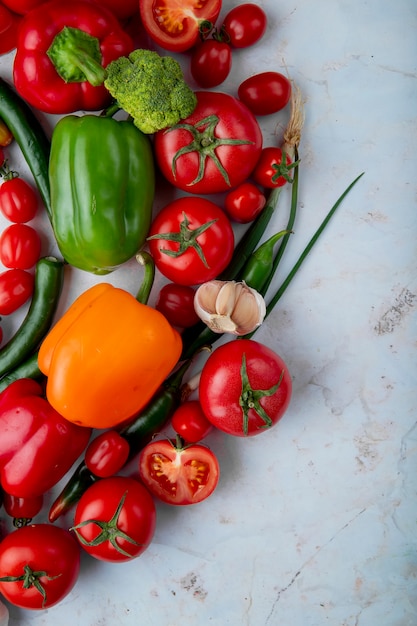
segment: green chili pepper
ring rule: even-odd
[[[276,233],[255,250],[245,265],[242,273],[240,279],[246,283],[250,287],[261,293],[273,268],[274,252],[275,244],[284,236],[288,233],[287,229]]]
[[[38,346],[51,325],[62,289],[64,273],[64,263],[53,257],[43,257],[36,263],[34,292],[28,312],[20,327],[15,334],[4,346],[0,351],[0,377],[8,373],[26,359]]]
[[[183,377],[191,362],[189,359],[183,363],[179,369],[170,376],[166,380],[151,400],[137,416],[119,431],[120,435],[128,441],[130,449],[129,461],[133,458],[164,426],[180,403],[181,399],[181,386]],[[50,508],[49,519],[52,522],[65,513],[77,502],[87,488],[99,478],[89,471],[83,459],[65,486]]]
[[[53,130],[49,170],[51,191],[52,224],[58,245],[65,260],[77,268],[97,274],[107,274],[134,256],[144,243],[151,223],[155,183],[153,155],[150,140],[129,121],[118,121],[110,117],[87,115],[82,116],[68,115],[60,120]]]
[[[33,176],[49,217],[51,218],[51,211],[50,188],[48,172],[48,167],[50,151],[50,143],[44,129],[27,104],[4,80],[0,78],[0,116],[12,134],[19,146]]]
[[[38,366],[38,353],[34,352],[25,360],[7,374],[0,379],[0,393],[9,386],[13,382],[25,378],[42,379],[43,375]]]

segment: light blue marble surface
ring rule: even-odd
[[[83,556],[81,577],[71,594],[57,606],[42,612],[26,612],[10,606],[11,626],[289,626],[417,626],[417,515],[416,274],[417,4],[412,0],[385,1],[259,0],[269,18],[269,27],[264,39],[251,49],[235,52],[232,75],[220,88],[234,94],[240,81],[254,73],[269,70],[287,71],[306,97],[306,119],[300,150],[300,207],[292,239],[275,286],[285,276],[317,226],[343,190],[362,171],[365,175],[347,198],[272,315],[255,337],[277,350],[286,361],[293,376],[294,395],[288,412],[274,431],[245,441],[214,433],[207,442],[218,455],[223,473],[214,496],[196,507],[175,509],[158,505],[158,522],[154,542],[140,559],[121,565],[108,565]],[[288,114],[260,118],[265,146],[280,142]],[[73,270],[68,272],[62,310],[95,278]],[[106,279],[134,292],[141,278],[132,262]],[[37,225],[44,234],[44,253],[55,252],[47,222],[38,217]],[[284,193],[280,210],[270,231],[284,226],[290,197]],[[0,74],[9,78],[13,54],[0,58]],[[224,1],[222,15],[239,2]],[[5,333],[13,333],[12,322],[6,322]]]

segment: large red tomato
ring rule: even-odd
[[[115,562],[130,560],[142,554],[151,542],[156,527],[156,512],[153,498],[144,486],[133,478],[121,476],[115,476],[101,479],[91,485],[84,493],[78,503],[75,514],[73,529],[82,547],[92,556],[100,560]]]
[[[140,15],[144,26],[152,40],[165,49],[177,52],[181,52],[189,49],[197,43],[200,33],[200,25],[204,22],[210,22],[214,24],[220,12],[222,4],[221,0],[139,0]]]
[[[189,117],[170,128],[157,132],[154,137],[156,158],[162,172],[169,182],[181,190],[196,194],[209,194],[227,191],[245,181],[251,173],[260,155],[262,147],[262,134],[258,122],[247,106],[231,95],[221,92],[197,91],[197,105],[194,111]]]
[[[158,214],[152,224],[148,239],[150,252],[159,271],[170,280],[180,285],[197,285],[217,277],[227,266],[232,256],[234,248],[234,235],[230,221],[220,207],[205,198],[183,197],[175,200],[164,207]]]
[[[29,609],[44,609],[54,605],[64,598],[71,591],[77,580],[80,567],[80,554],[77,543],[67,530],[48,524],[35,524],[22,527],[8,534],[0,543],[0,592],[8,601],[17,606]]]
[[[237,436],[255,435],[264,432],[279,421],[289,405],[292,388],[292,382],[287,366],[280,356],[266,346],[250,339],[240,339],[220,346],[211,354],[202,370],[199,387],[199,397],[202,408],[206,416],[213,425],[226,433]]]

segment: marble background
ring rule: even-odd
[[[56,607],[39,613],[10,608],[11,626],[137,626],[279,626],[417,626],[417,538],[416,251],[416,128],[417,4],[412,0],[385,1],[375,0],[288,0],[258,0],[270,19],[266,35],[254,48],[235,52],[231,77],[219,88],[233,94],[244,77],[265,70],[287,71],[306,97],[306,120],[301,146],[299,210],[294,233],[275,284],[279,284],[335,200],[359,173],[366,173],[340,208],[275,311],[255,337],[273,347],[286,361],[293,376],[294,390],[291,406],[279,425],[267,434],[242,441],[215,432],[207,441],[219,457],[223,476],[213,497],[195,507],[178,509],[158,504],[158,523],[154,541],[144,555],[129,563],[111,566],[83,556],[81,577],[70,595]],[[61,307],[63,311],[79,292],[94,282],[94,277],[69,269]],[[266,146],[280,142],[288,112],[260,119]],[[134,264],[128,264],[106,279],[134,291],[141,279]],[[284,227],[290,193],[284,194],[272,229]],[[48,224],[39,216],[45,253],[55,252]],[[9,78],[13,56],[0,57],[0,75]],[[5,322],[5,334],[12,334],[16,318]],[[239,2],[225,0],[222,15]],[[156,209],[166,200],[159,194]]]

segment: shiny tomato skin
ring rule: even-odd
[[[183,52],[192,48],[199,40],[201,22],[208,21],[214,24],[218,17],[222,4],[221,0],[139,0],[139,8],[142,22],[150,38],[158,45],[167,50],[175,52]]]
[[[247,223],[251,222],[257,217],[264,207],[266,203],[266,197],[257,186],[250,182],[244,182],[228,193],[225,198],[225,210],[229,217],[234,221],[240,223]]]
[[[230,10],[225,17],[223,23],[223,28],[227,34],[230,40],[230,45],[236,48],[244,48],[253,45],[263,37],[267,27],[267,16],[265,12],[259,5],[251,3],[243,3]]]
[[[207,39],[194,49],[191,57],[190,70],[194,79],[199,86],[205,88],[210,88],[218,86],[225,81],[231,71],[232,63],[232,54],[230,44],[212,39]]]
[[[232,256],[234,248],[234,234],[230,221],[222,209],[208,199],[187,196],[175,200],[162,208],[153,221],[148,237],[149,249],[157,268],[166,278],[178,284],[191,286],[203,283],[218,276],[228,264]],[[203,253],[206,265],[194,248],[190,247],[176,257],[166,254],[163,250],[178,252],[180,243],[160,238],[151,239],[151,237],[173,233],[178,233],[186,218],[189,223],[189,230],[195,230],[214,220],[212,224],[196,238]]]
[[[238,88],[238,97],[254,114],[259,116],[272,114],[284,109],[290,100],[291,96],[291,83],[282,73],[271,71],[267,71],[249,77],[240,84]]]
[[[89,546],[79,542],[83,549],[96,559],[111,562],[121,562],[128,561],[141,555],[149,545],[154,535],[156,524],[156,511],[154,502],[150,493],[140,482],[133,478],[122,476],[115,476],[101,479],[91,485],[83,494],[77,505],[74,520],[74,528],[88,520],[98,520],[102,522],[109,522],[116,512],[123,498],[125,498],[116,522],[117,529],[128,536],[134,543],[125,538],[117,537],[116,544],[129,555],[122,553],[107,539],[95,546]],[[78,528],[78,533],[87,541],[92,542],[100,533],[100,527],[94,521]]]
[[[243,358],[245,355],[247,372],[250,385],[253,390],[268,390],[278,383],[282,374],[282,379],[277,389],[273,395],[262,397],[260,401],[261,406],[269,417],[273,426],[281,419],[288,407],[291,398],[292,386],[291,376],[285,363],[279,355],[265,345],[250,339],[243,339],[227,343],[215,349],[206,362],[202,370],[199,387],[199,399],[203,410],[208,420],[217,428],[231,435],[243,437],[256,435],[268,430],[266,423],[254,409],[249,409],[248,432],[244,433],[244,421],[242,407],[240,403],[242,391],[242,378],[241,371]]]
[[[190,400],[182,403],[175,411],[171,419],[171,424],[175,432],[188,443],[197,443],[202,440],[212,431],[213,427],[211,423],[207,419],[198,400]]]
[[[29,221],[35,217],[38,205],[38,200],[34,189],[23,179],[19,177],[15,177],[5,181],[0,187],[0,209],[6,219],[12,222],[19,223],[24,223]]]
[[[28,565],[33,572],[45,572],[47,576],[40,576],[39,581],[45,591],[46,596],[45,601],[42,595],[33,584],[25,590],[22,580],[10,582],[0,581],[0,591],[7,600],[16,606],[28,609],[45,609],[58,603],[71,591],[77,581],[80,568],[80,553],[77,543],[68,531],[60,527],[45,523],[28,525],[17,529],[5,536],[0,544],[0,578],[9,576],[14,577],[21,577],[24,573],[24,567]]]
[[[177,447],[176,442],[169,439],[153,440],[142,449],[139,458],[139,473],[143,482],[155,497],[168,504],[181,506],[199,503],[211,495],[218,484],[220,472],[218,461],[213,452],[205,446],[198,444]]]
[[[89,443],[85,452],[84,460],[87,467],[94,475],[103,478],[113,476],[123,468],[129,456],[130,448],[128,441],[124,438],[115,430],[108,430],[101,433],[97,436]]]
[[[2,233],[0,237],[0,260],[3,265],[8,268],[29,269],[33,267],[39,259],[41,251],[41,240],[37,231],[32,227],[26,224],[15,223],[7,227]]]
[[[165,316],[171,325],[183,328],[187,328],[197,323],[200,319],[195,311],[194,302],[195,291],[191,286],[172,283],[168,283],[161,288],[157,300],[154,307]]]
[[[8,494],[4,491],[3,498],[3,505],[6,512],[10,517],[18,519],[30,519],[36,516],[41,511],[43,504],[43,494],[24,498]]]
[[[270,146],[262,150],[259,160],[252,173],[253,179],[260,185],[268,189],[272,189],[278,187],[282,187],[288,182],[284,176],[278,175],[277,170],[281,165],[283,161],[283,153],[280,147]],[[292,162],[288,154],[285,154],[285,162],[286,166],[290,166]]]
[[[175,187],[192,194],[210,194],[228,191],[248,178],[260,155],[262,148],[262,133],[256,118],[246,106],[236,98],[226,93],[215,91],[196,91],[197,105],[193,113],[178,125],[166,130],[158,131],[154,136],[154,146],[157,163],[163,175]],[[197,180],[201,158],[198,148],[177,157],[174,168],[173,162],[179,151],[193,146],[193,131],[197,136],[197,142],[209,140],[209,144],[224,139],[244,142],[243,144],[219,145],[215,148],[215,153],[226,173],[226,178],[222,173],[211,156],[205,156],[202,180]],[[208,128],[207,118],[213,120],[214,131],[210,132]],[[180,127],[184,124],[189,125],[194,131]]]
[[[19,269],[8,269],[0,274],[0,315],[10,315],[18,309],[32,296],[34,287],[34,276],[25,270]]]

